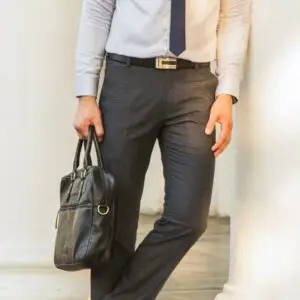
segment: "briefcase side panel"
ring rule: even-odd
[[[80,207],[61,209],[59,213],[59,217],[56,240],[54,259],[55,264],[59,269],[59,266],[66,268],[75,268],[76,270],[86,268],[84,261],[88,248],[90,241],[92,223],[88,221],[92,219],[93,210],[90,205]],[[70,266],[75,265],[72,267]]]

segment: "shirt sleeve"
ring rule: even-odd
[[[227,94],[232,96],[237,101],[240,91],[240,85],[243,75],[243,67],[248,44],[250,24],[251,11],[251,0],[221,0],[221,4],[220,19],[218,29],[217,65],[217,69],[216,71],[219,82],[216,93],[217,95],[222,94]]]
[[[83,0],[83,4],[82,9],[79,27],[79,32],[76,53],[76,96],[97,96],[100,72],[102,66],[105,53],[105,48],[109,33],[115,6],[115,0]]]

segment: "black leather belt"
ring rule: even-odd
[[[123,55],[108,53],[106,58],[122,63],[127,64],[128,66],[132,65],[133,66],[138,66],[142,67],[160,69],[165,70],[188,69],[194,69],[205,68],[210,67],[210,62],[200,63],[195,63],[187,60],[171,57],[146,58],[138,58],[125,56]]]

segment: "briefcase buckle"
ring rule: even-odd
[[[155,67],[156,69],[173,70],[177,69],[177,58],[169,57],[159,57],[161,58],[156,58],[155,63]]]

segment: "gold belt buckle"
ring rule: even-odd
[[[177,69],[177,58],[169,57],[160,57],[155,59],[155,67],[156,69],[173,70]]]

